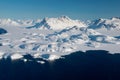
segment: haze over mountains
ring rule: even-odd
[[[2,28],[0,31],[0,33],[3,29],[7,31],[8,32],[4,34],[0,34],[0,58],[4,58],[11,57],[11,59],[23,59],[23,55],[29,54],[35,58],[42,58],[46,60],[52,60],[60,58],[63,55],[67,55],[73,52],[77,51],[96,50],[106,50],[111,52],[109,53],[120,53],[120,49],[119,51],[120,45],[120,18],[116,17],[114,17],[110,19],[100,19],[92,21],[89,22],[89,23],[78,20],[73,20],[66,16],[60,16],[62,17],[54,18],[47,18],[35,20],[18,20],[4,19],[0,19],[0,28]]]

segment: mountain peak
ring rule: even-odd
[[[42,22],[41,20],[42,23],[46,23],[48,19],[47,16],[46,18],[43,18]]]
[[[65,15],[62,16],[58,18],[65,19],[69,20],[71,19],[67,16],[63,16]]]
[[[27,28],[35,28],[44,29],[48,29],[59,30],[64,29],[70,27],[76,26],[81,27],[86,27],[86,25],[82,22],[81,22],[78,20],[73,20],[71,19],[67,16],[60,16],[62,17],[54,18],[44,18],[41,22],[36,24],[35,26],[29,27]]]

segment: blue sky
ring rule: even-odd
[[[80,19],[85,20],[90,19],[94,19],[102,17],[103,18],[108,18],[113,17],[115,16],[120,17],[120,0],[0,0],[0,18],[5,18],[22,19],[34,19],[48,17],[57,17],[62,15],[66,15],[74,19]]]

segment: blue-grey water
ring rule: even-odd
[[[24,57],[33,61],[24,62],[23,60],[11,61],[10,58],[6,59],[2,59],[0,62],[0,80],[120,80],[120,54],[108,54],[110,53],[106,51],[102,51],[100,50],[98,51],[87,51],[86,53],[82,52],[76,52],[66,56],[65,57],[64,55],[65,59],[59,59],[51,62],[45,61],[45,64],[41,64],[36,62],[36,59],[34,59],[29,55],[27,55]],[[43,59],[38,59],[41,60]]]

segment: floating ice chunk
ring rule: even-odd
[[[0,59],[2,59],[4,54],[4,52],[0,52]]]
[[[52,61],[56,59],[59,59],[60,57],[61,56],[50,54],[44,54],[40,56],[43,58],[43,59]]]
[[[59,59],[60,57],[56,55],[50,55],[48,59],[48,60],[52,61],[56,59]]]
[[[24,63],[25,62],[29,61],[27,59],[23,59]]]
[[[13,54],[11,56],[12,61],[13,60],[15,60],[23,58],[23,56],[21,54],[17,53]]]
[[[43,61],[37,61],[38,63],[42,64],[46,63]]]

